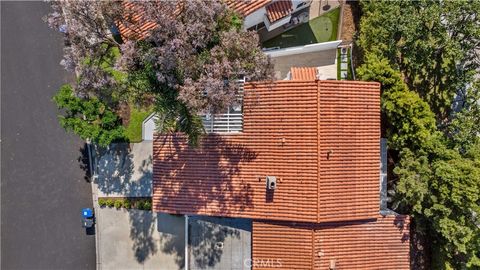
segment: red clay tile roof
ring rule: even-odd
[[[280,1],[275,1],[267,6],[266,5],[267,16],[270,22],[273,23],[280,19],[281,19],[289,15],[293,10],[292,5],[292,1],[288,0],[278,0]]]
[[[143,39],[147,37],[153,29],[154,30],[158,25],[154,22],[144,20],[145,12],[142,6],[135,1],[122,1],[122,3],[124,14],[124,18],[123,22],[118,22],[117,26],[122,37],[125,38]]]
[[[233,9],[241,15],[246,16],[250,14],[263,7],[272,1],[273,0],[225,0],[225,2],[229,8]]]
[[[292,80],[312,80],[312,81],[317,79],[317,68],[313,67],[293,67],[290,69],[291,79]]]
[[[145,12],[135,1],[129,0],[123,0],[122,4],[124,8],[125,16],[129,22],[127,26],[125,23],[116,23],[120,33],[123,38],[129,38],[142,39],[148,36],[150,32],[157,27],[156,22],[148,22],[143,19]],[[246,16],[271,2],[271,0],[226,0],[225,2],[228,7],[234,10],[243,16]],[[180,8],[177,8],[173,13],[178,15]],[[159,12],[171,12],[173,11],[159,10]]]
[[[329,269],[331,261],[335,262],[336,269],[345,269],[368,270],[374,269],[391,270],[398,270],[409,269],[409,217],[400,215],[396,216],[381,216],[377,214],[374,219],[357,221],[315,224],[311,223],[297,223],[262,221],[254,221],[252,231],[252,261],[258,265],[255,269]],[[264,264],[270,261],[270,265]]]
[[[155,211],[180,214],[193,214],[293,221],[316,222],[363,219],[375,217],[379,210],[380,104],[380,84],[352,81],[278,81],[274,83],[246,83],[244,97],[244,124],[242,133],[225,135],[208,134],[197,149],[190,148],[181,135],[155,135],[154,146],[153,207]],[[272,193],[266,191],[264,178],[268,175],[277,176],[278,188]]]

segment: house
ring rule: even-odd
[[[258,31],[265,28],[267,32],[277,29],[277,35],[280,27],[288,28],[307,21],[320,15],[317,10],[310,12],[309,8],[314,0],[225,0],[226,5],[243,17],[243,24],[245,29]],[[132,23],[127,26],[121,23],[117,25],[119,32],[122,37],[145,37],[150,31],[156,27],[154,22],[143,21],[143,15],[144,11],[133,1],[123,1],[122,3],[127,17],[140,28],[132,32]],[[174,14],[180,11],[179,7],[174,11],[166,11]],[[316,5],[314,9],[319,9]]]
[[[186,268],[232,269],[409,269],[409,217],[396,214],[381,207],[380,120],[380,87],[378,83],[351,81],[317,80],[316,68],[291,68],[290,79],[272,82],[249,82],[244,85],[243,106],[235,110],[238,119],[230,121],[228,116],[204,118],[212,127],[197,149],[190,147],[182,134],[155,134],[153,145],[153,210],[165,214],[185,216],[187,249]],[[198,229],[188,219],[216,225]]]
[[[270,0],[248,1],[227,0],[226,2],[228,6],[244,17],[244,29],[257,30],[264,27],[269,31],[271,31],[287,24],[292,23],[292,14],[298,11],[306,8],[310,6],[312,0]]]

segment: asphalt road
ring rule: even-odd
[[[1,269],[95,269],[95,242],[94,235],[87,235],[81,225],[81,207],[92,207],[91,186],[84,180],[85,172],[80,166],[78,159],[81,155],[82,141],[74,135],[68,134],[59,126],[56,115],[57,111],[51,99],[60,86],[71,79],[71,75],[67,74],[59,64],[61,58],[63,42],[61,36],[48,28],[41,19],[49,10],[48,4],[42,1],[28,2],[1,2]]]

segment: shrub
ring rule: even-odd
[[[137,202],[136,200],[135,207],[136,209],[143,210],[144,208],[144,202],[142,200],[138,200]]]
[[[143,206],[143,210],[149,210],[149,212],[152,208],[152,204],[151,201],[147,200],[148,201],[144,201]]]
[[[111,207],[115,206],[114,205],[114,201],[111,199],[107,199],[106,202],[106,206]]]
[[[123,201],[121,200],[116,200],[114,203],[115,208],[118,209],[122,208],[123,204]]]
[[[127,209],[130,209],[132,206],[132,204],[130,200],[129,199],[125,199],[123,202],[123,207]]]
[[[104,207],[106,206],[106,200],[102,198],[99,198],[98,201],[98,205],[103,208]]]

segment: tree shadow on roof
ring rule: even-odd
[[[155,170],[154,183],[154,209],[181,214],[203,214],[223,216],[232,216],[253,207],[253,187],[248,183],[244,182],[240,176],[240,167],[245,163],[251,162],[256,159],[257,154],[243,145],[235,142],[225,140],[221,135],[209,134],[202,141],[200,147],[194,148],[187,145],[184,135],[167,135],[157,138],[154,149],[154,166]]]
[[[154,209],[170,213],[217,216],[235,216],[253,207],[253,186],[241,180],[240,171],[242,164],[251,162],[257,158],[257,154],[245,146],[215,134],[210,134],[204,137],[199,147],[195,148],[188,145],[184,136],[177,134],[172,134],[158,137],[154,147]],[[202,269],[208,269],[217,266],[224,255],[223,243],[227,238],[236,239],[240,237],[240,229],[230,224],[222,224],[230,219],[218,219],[214,222],[208,222],[196,217],[190,220],[189,229],[198,236],[191,236],[188,242],[189,248],[190,266]],[[180,268],[184,267],[184,245],[179,244],[179,238],[164,234],[162,238],[163,252],[169,252],[176,255],[177,264]]]

